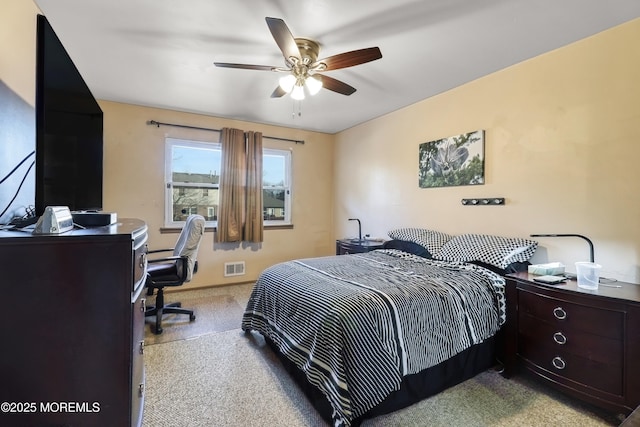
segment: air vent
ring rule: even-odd
[[[244,275],[245,273],[245,264],[244,260],[239,262],[233,262],[225,263],[224,266],[224,275],[225,277],[234,276]]]

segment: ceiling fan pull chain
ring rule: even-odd
[[[301,105],[302,107],[302,101],[298,100],[293,100],[292,105],[292,119],[295,119],[296,115],[299,117],[303,116],[302,115],[302,111]],[[297,107],[297,115],[296,112],[296,105]]]

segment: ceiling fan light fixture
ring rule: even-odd
[[[284,76],[279,79],[279,85],[286,93],[290,93],[292,91],[297,80],[296,77],[291,74],[287,74],[289,75]]]
[[[305,98],[303,85],[296,84],[293,88],[292,92],[291,93],[291,97],[295,100],[302,100]]]
[[[305,85],[306,83],[307,88],[312,96],[317,94],[321,89],[323,85],[321,80],[314,76],[309,76],[306,80]]]

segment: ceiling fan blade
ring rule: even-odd
[[[347,96],[353,94],[356,90],[355,88],[341,81],[324,75],[318,74],[314,74],[314,77],[321,79],[324,88]]]
[[[228,63],[214,62],[214,65],[218,67],[229,68],[247,69],[252,70],[277,71],[278,67],[270,66],[258,65],[246,64]]]
[[[284,90],[279,86],[278,85],[271,95],[271,98],[278,98],[284,96],[287,92]]]
[[[325,71],[334,70],[353,66],[376,60],[382,58],[381,50],[377,47],[372,47],[343,53],[328,57],[320,60],[311,66],[313,67],[322,63],[326,64],[326,68],[320,70]]]
[[[296,58],[300,61],[300,53],[296,41],[283,19],[266,17],[266,22],[273,37],[284,56],[287,63],[291,63],[290,58]]]

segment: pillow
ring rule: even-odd
[[[503,276],[510,273],[524,272],[528,271],[529,262],[514,262],[510,264],[505,268],[500,268],[490,264],[477,260],[473,260],[468,262],[490,270],[498,274]]]
[[[422,257],[424,258],[431,259],[432,257],[431,253],[424,247],[414,242],[394,239],[385,242],[383,246],[384,249],[395,249]]]
[[[431,255],[438,252],[445,243],[453,237],[450,235],[432,230],[417,228],[400,228],[388,232],[388,236],[392,239],[402,240],[415,243],[427,249]]]
[[[434,253],[434,258],[447,261],[480,261],[494,266],[500,268],[505,269],[511,264],[517,262],[525,262],[529,260],[534,253],[537,247],[537,242],[522,238],[510,238],[498,236],[471,234],[463,234],[465,235],[456,236],[446,242],[438,252]]]

